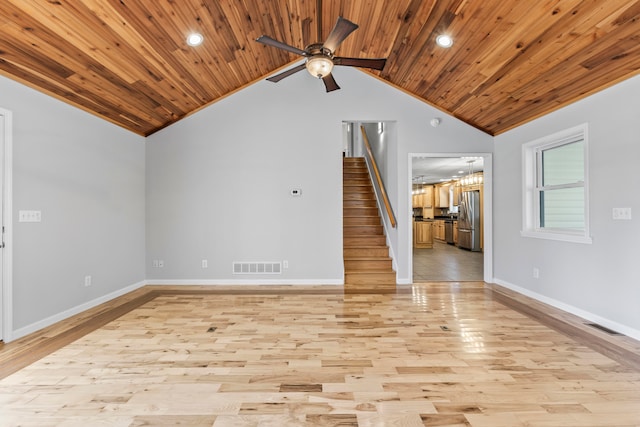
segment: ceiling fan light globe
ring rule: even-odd
[[[312,76],[320,79],[325,77],[330,74],[332,70],[334,65],[332,60],[328,57],[323,55],[319,55],[308,58],[306,62],[306,66],[307,70]]]

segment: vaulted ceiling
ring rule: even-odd
[[[492,135],[496,135],[640,73],[640,0],[324,0],[51,0],[1,0],[0,5],[0,73],[74,105],[139,134],[148,135],[301,59],[295,54],[254,42],[263,33],[300,49],[326,38],[339,15],[360,25],[335,52],[344,57],[389,58],[383,71],[364,71]],[[187,45],[185,39],[192,30],[204,35],[204,43],[196,48]],[[439,33],[452,35],[455,44],[447,50],[433,42]],[[322,37],[316,34],[318,3],[321,7]]]

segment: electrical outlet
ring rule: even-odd
[[[533,269],[533,278],[538,279],[539,277],[539,269],[535,267]]]
[[[159,267],[159,261],[157,260],[153,260],[152,263],[152,267],[157,268]]]
[[[289,268],[288,260],[283,260],[283,268]]]
[[[85,276],[84,281],[84,286],[87,287],[91,286],[92,284],[92,276],[88,275],[89,276]]]
[[[208,261],[207,259],[203,259],[201,262],[201,265],[203,269],[208,268]]]

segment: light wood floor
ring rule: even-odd
[[[274,287],[260,288],[148,287],[27,338],[0,347],[0,426],[278,426],[640,426],[640,345],[635,340],[591,330],[583,321],[492,285],[476,282],[413,285],[392,293],[344,294],[340,287]]]

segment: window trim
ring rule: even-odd
[[[588,124],[584,124],[555,133],[523,144],[522,149],[522,185],[523,189],[522,196],[522,225],[521,236],[527,237],[578,243],[591,244],[589,213],[589,198],[588,171],[589,167],[588,156]],[[582,184],[584,191],[584,210],[585,226],[584,230],[559,229],[545,229],[540,227],[540,214],[538,180],[541,173],[540,169],[541,165],[538,159],[539,154],[544,150],[579,141],[584,141],[583,147],[584,151],[584,180]],[[575,187],[577,183],[569,184]]]

